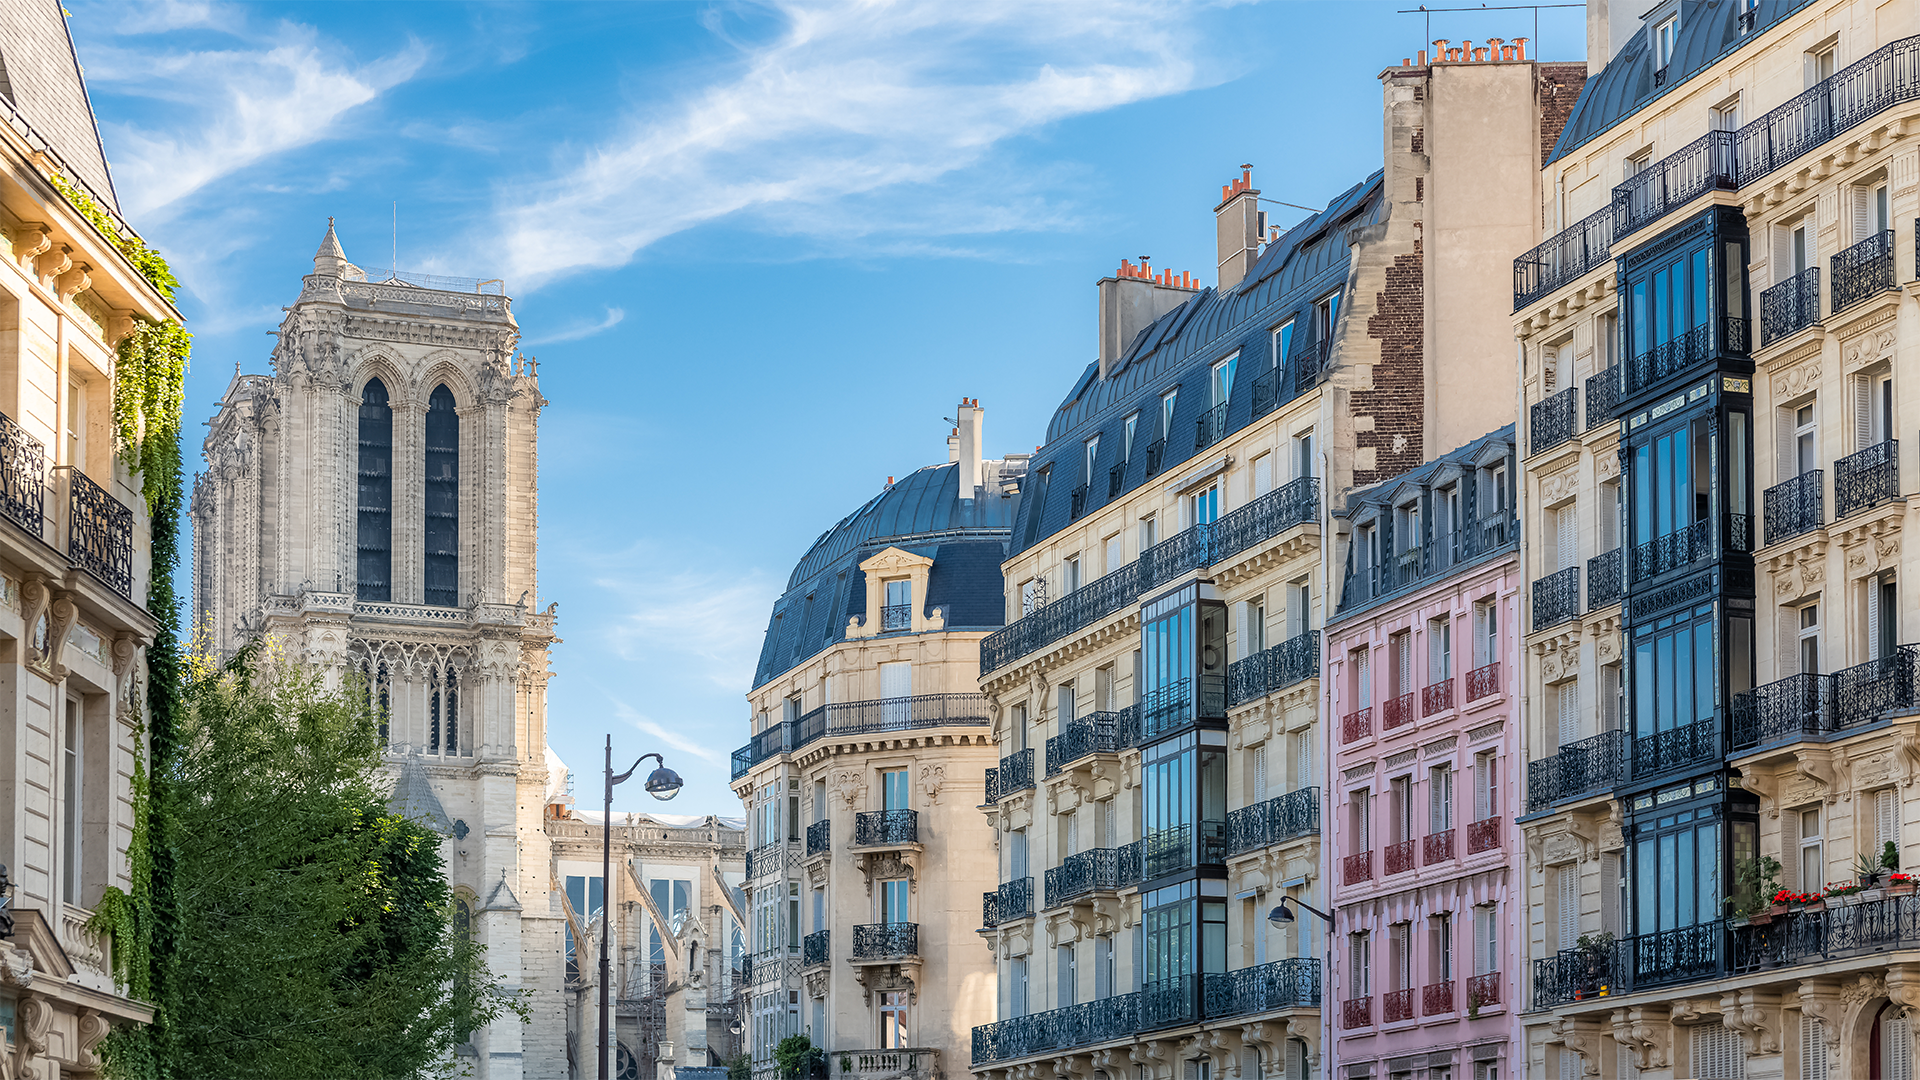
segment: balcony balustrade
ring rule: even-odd
[[[1440,982],[1426,985],[1422,994],[1423,1002],[1422,1009],[1423,1015],[1429,1016],[1442,1015],[1455,1011],[1455,980],[1448,979]]]
[[[911,604],[882,606],[881,628],[884,633],[911,630]]]
[[[1818,322],[1821,312],[1820,269],[1815,265],[1761,292],[1760,299],[1763,345],[1770,344]]]
[[[1342,1001],[1341,1024],[1343,1030],[1350,1030],[1372,1026],[1372,996],[1357,997]]]
[[[997,777],[998,781],[996,797],[992,801],[996,801],[1018,791],[1032,789],[1034,785],[1034,751],[1031,746],[1001,759]]]
[[[1403,841],[1387,844],[1384,853],[1385,873],[1389,876],[1413,871],[1416,866],[1415,841],[1410,838]]]
[[[1763,496],[1766,544],[1770,546],[1822,527],[1824,523],[1824,470],[1814,469],[1767,489]]]
[[[1571,440],[1575,433],[1577,391],[1575,387],[1569,387],[1534,404],[1530,407],[1529,442],[1531,453],[1540,453]]]
[[[822,820],[808,825],[806,832],[806,854],[809,858],[830,853],[830,820]]]
[[[43,535],[45,517],[46,459],[44,444],[30,435],[10,417],[0,413],[0,514],[36,537]]]
[[[934,1048],[900,1048],[896,1049],[840,1050],[827,1055],[830,1080],[940,1080],[945,1074],[940,1067],[941,1050]],[[676,1073],[687,1068],[681,1065]],[[691,1080],[684,1076],[680,1080]],[[709,1005],[710,1017],[713,1010]]]
[[[1116,710],[1075,716],[1066,723],[1062,734],[1047,738],[1045,776],[1053,777],[1075,762],[1097,753],[1117,753],[1136,744],[1121,739],[1121,713]]]
[[[1413,991],[1410,987],[1402,990],[1388,991],[1382,995],[1382,1023],[1388,1023],[1414,1019]]]
[[[1730,736],[1733,749],[1737,751],[1757,746],[1824,736],[1834,729],[1832,709],[1832,681],[1829,675],[1814,673],[1802,673],[1772,682],[1735,695],[1730,702]]]
[[[1501,1003],[1501,985],[1499,972],[1489,972],[1470,977],[1468,981],[1467,996],[1469,1010],[1483,1009]]]
[[[999,768],[991,767],[984,770],[984,805],[991,805],[997,803],[999,796]]]
[[[1082,484],[1071,490],[1069,498],[1070,506],[1070,519],[1077,519],[1084,515],[1087,508],[1089,488],[1089,484]]]
[[[1139,992],[1138,1017],[1142,1030],[1152,1030],[1192,1023],[1198,1020],[1199,1003],[1196,999],[1196,976],[1184,975],[1147,982]]]
[[[1500,692],[1500,666],[1498,661],[1493,661],[1470,670],[1467,674],[1466,685],[1466,699],[1470,703]]]
[[[1427,717],[1451,710],[1454,706],[1454,694],[1455,680],[1450,677],[1426,686],[1421,691],[1422,703],[1421,715]]]
[[[1449,828],[1426,835],[1423,840],[1423,865],[1433,865],[1452,860],[1456,857],[1455,846],[1456,829]]]
[[[1159,474],[1165,462],[1166,439],[1162,438],[1152,441],[1146,448],[1146,475],[1150,478]]]
[[[1514,260],[1514,305],[1517,310],[1577,279],[1598,266],[1611,264],[1610,246],[1614,228],[1614,209],[1608,205]]]
[[[131,509],[76,468],[64,467],[56,471],[67,473],[69,486],[68,557],[79,568],[92,575],[124,598],[132,597],[132,545],[133,515]]]
[[[1613,422],[1622,373],[1618,365],[1613,365],[1585,379],[1585,403],[1584,418],[1585,428],[1589,430]]]
[[[1326,370],[1330,354],[1331,341],[1323,339],[1304,343],[1295,349],[1287,365],[1292,368],[1293,396],[1298,396],[1317,382],[1322,372]]]
[[[1468,823],[1467,831],[1469,855],[1496,849],[1500,846],[1500,837],[1503,818],[1495,816]]]
[[[1890,439],[1835,461],[1835,519],[1899,498],[1898,441]]]
[[[1372,854],[1369,850],[1348,855],[1342,858],[1342,884],[1351,885],[1371,880],[1373,876],[1372,865]]]
[[[831,962],[830,943],[830,930],[823,930],[806,935],[803,939],[803,948],[802,967],[809,968],[826,965]]]
[[[1527,809],[1530,814],[1559,803],[1608,790],[1623,777],[1622,766],[1624,758],[1626,733],[1620,730],[1611,730],[1564,745],[1554,756],[1527,762]]]
[[[1118,496],[1124,488],[1125,474],[1128,462],[1123,461],[1111,467],[1109,471],[1109,480],[1107,497],[1111,499]]]
[[[1227,434],[1228,402],[1221,402],[1208,410],[1197,419],[1194,449],[1198,452],[1220,441]]]
[[[1067,857],[1059,866],[1048,869],[1045,874],[1045,905],[1049,908],[1058,907],[1074,899],[1099,891],[1113,891],[1138,882],[1122,882],[1120,871],[1119,849],[1101,848],[1080,852]]]
[[[1713,720],[1704,720],[1633,739],[1632,776],[1638,779],[1717,759],[1720,755],[1717,725]]]
[[[1711,556],[1711,537],[1709,521],[1702,519],[1633,547],[1632,570],[1633,580],[1637,583],[1687,566]]]
[[[892,809],[857,813],[855,817],[853,846],[863,848],[869,847],[902,846],[919,842],[917,812],[910,809]]]
[[[800,717],[774,725],[755,735],[748,745],[734,752],[732,759],[732,778],[738,780],[753,766],[779,754],[795,751],[823,737],[950,726],[989,725],[984,695],[976,693],[954,693],[887,698],[830,704],[817,707]]]
[[[1592,611],[1620,603],[1622,598],[1622,578],[1623,548],[1615,549],[1590,558],[1587,562],[1587,610]]]
[[[1373,732],[1372,723],[1372,707],[1366,707],[1347,714],[1342,719],[1342,744],[1350,744],[1371,737]]]
[[[1580,613],[1579,592],[1580,569],[1576,564],[1532,582],[1532,629],[1536,632],[1566,621],[1577,619]]]
[[[983,928],[992,929],[1004,923],[1034,916],[1035,911],[1034,902],[1034,878],[1022,877],[1004,883],[995,891],[983,893]]]
[[[918,924],[905,922],[855,925],[854,930],[853,959],[858,960],[896,960],[919,956]]]
[[[1319,834],[1320,829],[1320,787],[1308,787],[1284,794],[1229,812],[1227,820],[1227,854],[1233,856],[1303,836]]]
[[[1624,237],[1713,190],[1732,190],[1738,186],[1735,149],[1738,133],[1731,131],[1712,131],[1658,162],[1652,164],[1613,189],[1616,238]]]
[[[1221,973],[1207,973],[1203,979],[1204,1014],[1207,1019],[1222,1019],[1292,1009],[1317,1008],[1321,1005],[1322,971],[1318,957],[1297,957]]]
[[[776,841],[761,845],[748,852],[745,873],[749,881],[778,872],[785,863],[784,843]]]
[[[1875,294],[1899,288],[1894,267],[1894,232],[1886,229],[1870,235],[1830,257],[1832,276],[1832,311],[1836,313],[1871,298]]]
[[[1654,347],[1649,351],[1630,358],[1625,371],[1625,393],[1638,393],[1674,378],[1704,362],[1717,353],[1744,357],[1748,352],[1749,325],[1745,319],[1723,317],[1716,322],[1703,322]]]
[[[1200,845],[1197,853],[1193,844],[1194,827],[1185,823],[1148,833],[1141,842],[1142,878],[1148,880],[1192,868],[1197,857],[1200,865],[1220,865],[1226,857],[1226,821],[1222,819],[1208,819],[1200,822]]]
[[[1916,657],[1920,655],[1920,645],[1900,645],[1886,656],[1834,672],[1832,676],[1833,719],[1837,730],[1846,730],[1874,722],[1890,711],[1911,709],[1915,702]]]
[[[1767,925],[1732,927],[1729,962],[1733,973],[1741,974],[1920,947],[1920,896],[1912,894],[1844,902],[1829,901],[1824,911],[1795,910]]]
[[[1143,879],[1142,841],[1136,840],[1117,849],[1116,883],[1120,889],[1140,885]]]
[[[1073,1049],[1116,1040],[1125,1040],[1141,1029],[1137,992],[1106,997],[1068,1007],[1016,1017],[972,1028],[972,1064],[976,1068],[1029,1056]]]
[[[1228,679],[1228,705],[1235,707],[1313,677],[1319,673],[1320,631],[1310,630],[1230,664]]]
[[[1409,692],[1387,699],[1382,708],[1382,730],[1390,730],[1412,723],[1415,718],[1415,695]]]

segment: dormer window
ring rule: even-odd
[[[1096,469],[1100,439],[1098,435],[1095,435],[1085,441],[1085,474],[1087,483],[1091,484]]]
[[[1170,436],[1178,391],[1174,390],[1164,394],[1161,399],[1161,423],[1159,433],[1159,439],[1164,440]]]
[[[1130,461],[1139,417],[1138,412],[1125,418],[1123,429],[1123,461]]]
[[[1678,27],[1678,16],[1673,16],[1657,24],[1654,30],[1655,72],[1663,71],[1668,67],[1673,55]]]

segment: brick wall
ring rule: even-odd
[[[1413,253],[1399,255],[1385,271],[1383,287],[1375,296],[1375,310],[1366,323],[1368,337],[1379,342],[1379,360],[1371,369],[1372,389],[1354,389],[1350,403],[1354,416],[1372,416],[1372,431],[1356,430],[1355,448],[1373,447],[1375,451],[1375,468],[1354,471],[1353,485],[1361,486],[1396,476],[1424,462],[1424,275],[1422,242],[1416,238]]]
[[[1585,63],[1560,63],[1538,65],[1538,100],[1540,111],[1541,163],[1544,168],[1588,77]]]

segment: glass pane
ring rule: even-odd
[[[1677,891],[1678,871],[1676,836],[1672,833],[1658,837],[1659,863],[1658,895],[1659,899],[1658,929],[1669,929],[1679,925],[1677,921],[1678,901]]]
[[[1692,635],[1691,628],[1683,626],[1673,633],[1673,655],[1678,660],[1671,665],[1674,706],[1675,726],[1685,725],[1692,721],[1692,697],[1694,673],[1689,662]]]
[[[1647,302],[1648,282],[1643,280],[1632,283],[1629,312],[1631,343],[1634,357],[1650,352],[1652,342],[1650,334],[1651,311]]]
[[[1651,464],[1651,447],[1644,444],[1636,448],[1633,475],[1633,486],[1635,502],[1634,527],[1635,543],[1646,543],[1652,539],[1652,515],[1654,476]]]
[[[1693,308],[1691,326],[1701,326],[1707,323],[1710,311],[1708,292],[1711,280],[1707,267],[1708,251],[1704,247],[1693,254],[1692,279]]]
[[[1651,637],[1636,643],[1632,673],[1636,695],[1636,736],[1643,737],[1653,734],[1656,730],[1656,673],[1654,663],[1654,646]]]
[[[1658,690],[1658,708],[1657,731],[1669,731],[1676,725],[1675,672],[1673,649],[1673,639],[1671,635],[1662,635],[1656,641],[1656,674]]]
[[[1694,717],[1699,720],[1711,720],[1715,710],[1714,677],[1716,666],[1714,662],[1712,621],[1698,623],[1694,629],[1694,654],[1695,694]]]
[[[1696,922],[1695,896],[1696,878],[1694,832],[1684,832],[1678,835],[1676,844],[1678,868],[1676,873],[1677,891],[1676,926],[1690,926]]]

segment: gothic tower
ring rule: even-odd
[[[540,819],[546,795],[545,702],[556,605],[539,608],[537,585],[537,425],[543,405],[533,361],[514,355],[518,329],[502,284],[365,271],[347,261],[330,221],[310,274],[278,331],[270,375],[236,375],[211,423],[192,497],[195,612],[215,647],[227,652],[262,634],[336,677],[362,674],[384,722],[396,805],[442,830],[447,867],[475,936],[507,986],[534,990],[532,1024],[510,1015],[474,1035],[461,1052],[477,1077],[496,1080],[565,1076],[561,913],[551,910],[549,857]]]

